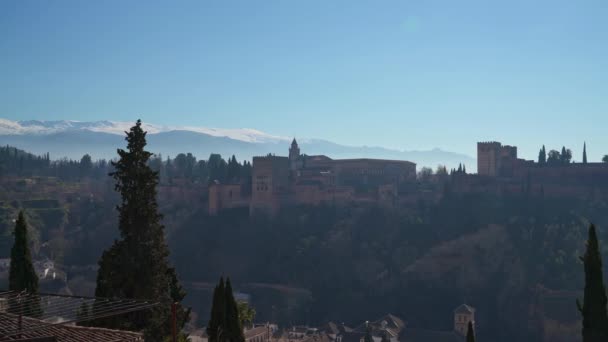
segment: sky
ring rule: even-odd
[[[495,140],[518,146],[520,155],[533,160],[544,143],[550,149],[572,148],[575,160],[580,160],[584,140],[591,160],[599,160],[608,150],[608,0],[536,0],[532,1],[448,0],[354,1],[350,0],[136,1],[54,1],[0,0],[0,118],[15,120],[102,120],[133,121],[138,118],[151,123],[229,128],[253,128],[276,135],[327,139],[341,144],[379,146],[408,150],[438,148],[475,155],[477,141]]]

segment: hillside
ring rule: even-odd
[[[358,322],[390,312],[406,319],[410,326],[427,329],[450,329],[450,311],[464,301],[478,308],[479,333],[494,341],[551,341],[552,336],[574,332],[578,323],[574,302],[569,302],[582,288],[582,269],[577,256],[582,254],[588,221],[593,221],[600,227],[608,226],[606,197],[596,197],[592,202],[581,198],[546,198],[524,194],[505,195],[444,193],[439,201],[422,201],[406,207],[392,208],[364,204],[339,206],[285,208],[276,218],[250,217],[247,209],[227,211],[217,216],[207,216],[206,183],[197,178],[180,178],[176,175],[160,183],[159,202],[171,250],[171,257],[189,293],[185,301],[195,309],[201,325],[207,320],[210,293],[208,284],[215,282],[220,275],[230,275],[239,291],[250,294],[261,321],[272,320],[281,324],[302,323],[319,324],[329,321]],[[41,174],[28,176],[37,166],[0,177],[0,253],[6,258],[11,246],[12,219],[19,209],[25,209],[31,228],[35,260],[51,259],[68,276],[67,281],[42,281],[43,289],[87,295],[93,294],[97,259],[117,235],[117,219],[114,207],[118,200],[111,181],[96,164],[89,172],[100,172],[58,177]],[[39,159],[22,151],[9,149],[10,160]],[[608,232],[600,230],[602,242],[608,242]],[[81,171],[82,163],[64,164]],[[433,187],[420,183],[425,192]]]

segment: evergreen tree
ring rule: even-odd
[[[583,156],[583,164],[587,164],[587,159],[586,146],[586,142],[584,143]]]
[[[9,273],[9,290],[17,292],[25,291],[30,294],[36,295],[38,292],[38,277],[33,266],[31,254],[28,241],[27,225],[23,211],[20,211],[16,222],[14,233],[14,244],[11,250],[11,257]],[[21,303],[17,300],[14,302],[9,303],[10,311],[16,313],[24,313],[29,316],[37,317],[41,314],[39,301],[34,296],[33,300],[28,298],[25,303]]]
[[[227,177],[228,181],[233,182],[238,181],[241,166],[236,159],[237,158],[233,155],[229,160],[227,166]]]
[[[372,337],[371,328],[370,328],[368,323],[366,323],[367,325],[366,333],[364,337],[364,342],[374,342],[373,338]]]
[[[83,177],[89,176],[91,171],[93,167],[93,164],[91,156],[89,154],[85,154],[81,159],[80,163],[79,164],[80,172],[80,176]]]
[[[460,173],[462,172],[462,164],[459,163],[459,166],[457,172]]]
[[[475,342],[475,335],[473,326],[472,322],[469,322],[468,324],[466,338],[466,342]]]
[[[234,298],[230,280],[227,278],[225,285],[222,278],[214,290],[211,312],[211,316],[206,330],[208,335],[209,342],[245,342],[241,320],[239,313],[238,305]]]
[[[9,290],[14,291],[26,291],[30,293],[38,293],[38,278],[32,263],[32,258],[28,243],[27,225],[23,211],[20,211],[15,225],[14,236],[15,237],[14,244],[11,250],[11,257],[9,275]]]
[[[569,164],[571,160],[572,156],[572,153],[570,149],[566,149],[564,145],[562,148],[562,150],[560,156],[560,160],[561,164]]]
[[[463,164],[463,169],[462,171],[465,175],[467,173],[466,170],[466,165]]]
[[[541,165],[545,165],[547,161],[547,158],[545,146],[543,145],[540,151],[539,152],[538,163]]]
[[[581,313],[583,321],[583,327],[582,332],[583,338],[583,342],[596,342],[608,340],[608,316],[606,306],[608,302],[603,279],[601,256],[595,226],[591,225],[589,229],[589,235],[584,256],[580,258],[584,262],[585,280],[584,296],[582,305],[577,301],[578,308]]]
[[[213,298],[211,310],[211,316],[208,324],[206,330],[208,337],[208,342],[215,342],[224,341],[223,336],[226,328],[226,324],[225,320],[226,316],[225,307],[225,287],[224,282],[222,277],[219,283],[215,288],[213,294]]]
[[[226,340],[230,342],[243,342],[245,341],[237,304],[235,299],[233,295],[233,291],[231,285],[229,277],[226,281],[225,292],[225,298],[226,328]]]
[[[174,269],[169,266],[168,259],[169,251],[164,239],[164,227],[161,222],[162,217],[158,211],[156,187],[158,183],[158,173],[149,168],[148,161],[152,154],[145,150],[146,142],[146,134],[141,127],[140,119],[126,135],[127,150],[118,149],[120,160],[111,163],[115,171],[110,174],[116,181],[115,190],[121,194],[122,202],[117,208],[119,215],[119,227],[121,239],[116,241],[108,250],[104,251],[99,263],[96,292],[96,297],[123,298],[157,301],[160,305],[148,311],[130,314],[112,319],[106,319],[93,323],[105,327],[140,331],[144,330],[146,341],[159,341],[170,335],[171,329],[170,317],[171,313],[171,303],[181,301],[185,295],[178,281]],[[189,311],[178,305],[177,314],[179,330],[183,327],[189,316]]]

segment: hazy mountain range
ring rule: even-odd
[[[94,159],[111,159],[116,157],[116,149],[124,146],[124,132],[134,123],[130,122],[98,121],[92,122],[70,121],[15,121],[0,119],[0,145],[11,145],[36,154],[50,153],[52,159],[66,158],[78,159],[88,152]],[[291,137],[276,136],[252,129],[218,129],[214,128],[144,124],[144,128],[148,131],[149,151],[160,154],[164,157],[190,152],[200,159],[206,159],[212,153],[219,153],[226,157],[234,154],[240,160],[270,153],[278,155],[287,155]],[[379,147],[341,145],[327,140],[311,139],[298,139],[302,154],[324,154],[333,158],[377,158],[407,160],[417,163],[419,167],[424,166],[435,167],[440,164],[445,164],[448,168],[455,167],[460,163],[470,165],[469,169],[474,170],[475,159],[467,155],[436,149],[424,151],[403,151]]]

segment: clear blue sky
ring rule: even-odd
[[[442,148],[474,155],[476,140],[495,140],[518,145],[522,156],[534,159],[541,143],[550,148],[571,147],[577,161],[585,139],[592,159],[608,152],[608,0],[418,1],[289,0],[197,1],[54,1],[0,0],[0,118],[16,119],[133,120],[139,117],[152,123],[232,128],[243,127],[254,128],[275,134],[327,139],[345,144],[386,146],[404,149]]]

